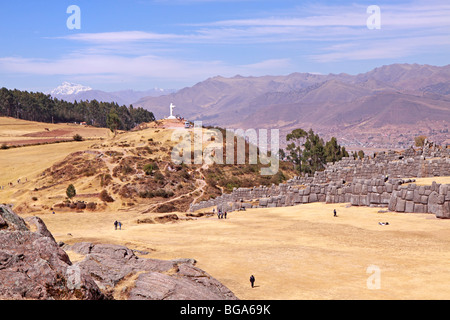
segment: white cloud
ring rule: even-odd
[[[105,81],[136,81],[140,79],[160,79],[165,80],[176,79],[176,81],[189,81],[193,79],[204,79],[215,75],[232,76],[236,74],[249,75],[260,75],[277,73],[280,68],[288,66],[290,62],[286,59],[277,59],[262,61],[252,64],[237,66],[229,65],[222,61],[196,61],[166,58],[155,56],[144,56],[132,57],[113,55],[73,55],[54,60],[40,59],[33,59],[13,57],[0,58],[0,73],[7,73],[50,76],[70,76],[79,79],[101,79]]]
[[[35,58],[8,57],[0,58],[0,72],[39,75],[64,75],[81,78],[101,79],[105,81],[121,81],[121,79],[156,79],[188,81],[200,80],[216,75],[231,76],[236,74],[247,75],[279,74],[287,70],[295,71],[295,59],[304,57],[307,62],[315,63],[355,60],[371,60],[403,58],[419,53],[433,52],[450,48],[450,5],[444,2],[412,2],[408,4],[397,4],[381,5],[381,30],[368,30],[366,22],[369,15],[366,11],[367,7],[359,5],[331,6],[308,5],[286,12],[274,12],[267,16],[248,19],[234,19],[186,25],[172,25],[170,34],[138,30],[130,31],[92,33],[79,33],[57,38],[77,44],[72,53],[52,60]],[[262,50],[270,51],[270,44],[288,44],[286,52],[272,56],[265,54],[265,58],[256,58],[250,63],[236,62],[232,63],[224,59],[205,58],[188,59],[184,54],[188,49],[191,57],[196,50],[210,50],[206,46],[215,44],[230,45],[229,50],[235,54],[240,45],[261,45]],[[188,0],[189,3],[210,0]],[[195,44],[201,44],[200,48],[194,48]],[[295,51],[304,50],[301,54]],[[209,58],[215,53],[209,53]]]

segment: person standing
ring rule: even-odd
[[[335,208],[334,211],[334,217],[337,217],[337,213]]]
[[[114,223],[115,229],[116,231],[117,229],[118,223],[117,219]]]
[[[255,278],[252,274],[250,278],[251,286],[253,288],[254,288]]]

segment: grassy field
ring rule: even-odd
[[[42,172],[74,152],[86,150],[119,151],[129,156],[135,155],[136,148],[146,146],[153,140],[165,149],[154,146],[150,158],[156,160],[169,158],[172,131],[158,127],[119,135],[113,139],[107,129],[86,128],[64,124],[50,125],[0,118],[0,142],[22,139],[24,135],[47,136],[52,132],[60,134],[68,128],[75,128],[83,136],[94,140],[12,148],[0,151],[0,184],[7,187],[0,191],[0,203],[26,203],[22,216],[39,215],[57,240],[69,243],[88,241],[100,243],[114,243],[149,252],[145,257],[162,259],[193,258],[199,261],[197,265],[227,286],[241,299],[285,299],[289,300],[308,299],[450,299],[450,275],[448,271],[450,256],[450,220],[440,220],[431,215],[424,214],[380,213],[378,208],[352,207],[347,204],[330,205],[319,203],[282,208],[252,209],[245,212],[230,212],[227,220],[214,217],[185,220],[185,213],[178,213],[181,219],[174,223],[138,224],[137,220],[152,217],[156,214],[142,214],[144,207],[123,207],[122,201],[117,201],[107,207],[106,211],[82,212],[56,209],[53,215],[48,208],[64,199],[68,181],[43,189],[44,183],[50,184],[50,178],[40,179]],[[93,177],[74,177],[78,193],[100,192],[99,182]],[[372,274],[367,272],[372,265],[380,270],[380,289],[368,288]],[[417,184],[450,183],[449,177],[415,179]],[[105,156],[105,170],[112,170],[116,163]],[[123,230],[114,230],[113,223],[117,219],[123,223]],[[252,273],[256,279],[256,287],[252,289],[248,280]],[[333,217],[333,208],[337,208],[338,218]],[[69,252],[73,260],[81,258]],[[32,195],[38,197],[37,201],[31,200]],[[14,187],[6,186],[11,181]],[[64,133],[69,137],[75,133]],[[379,222],[390,222],[380,226]],[[36,187],[41,189],[34,193]]]
[[[122,244],[134,249],[145,250],[151,253],[143,257],[163,259],[193,258],[199,261],[197,265],[226,285],[241,299],[282,299],[287,300],[310,299],[450,299],[448,264],[450,257],[450,221],[436,219],[433,215],[419,214],[378,213],[379,209],[363,207],[350,207],[346,204],[332,205],[316,203],[285,208],[253,209],[243,212],[231,212],[226,220],[213,217],[162,224],[137,224],[137,220],[147,216],[133,212],[67,213],[45,214],[41,216],[57,240],[72,243],[86,241]],[[370,265],[380,269],[380,289],[369,286],[372,273],[368,272]],[[117,219],[123,222],[123,230],[114,230],[113,223]],[[248,280],[251,274],[255,275],[256,287],[252,289]],[[337,219],[332,213],[335,207],[338,213]],[[379,222],[390,222],[380,226]]]
[[[62,160],[70,154],[77,151],[85,150],[96,141],[101,141],[97,139],[108,139],[111,135],[109,129],[101,128],[85,127],[72,124],[50,124],[20,120],[11,118],[0,117],[0,144],[15,145],[15,141],[27,141],[30,143],[47,143],[57,139],[72,140],[69,142],[53,143],[37,145],[30,145],[14,148],[10,148],[6,150],[0,149],[0,187],[4,185],[4,189],[0,191],[0,202],[15,202],[20,201],[14,195],[19,190],[32,190],[35,186],[32,181],[38,177],[45,169]],[[74,134],[79,134],[85,139],[92,139],[79,142],[72,141]],[[9,183],[13,183],[13,187],[9,187]],[[17,182],[20,178],[20,184]]]

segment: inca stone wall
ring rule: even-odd
[[[317,173],[312,177],[297,177],[277,186],[265,187],[244,188],[234,189],[231,194],[224,194],[220,197],[192,205],[190,209],[192,211],[216,206],[218,210],[227,211],[239,210],[255,207],[261,208],[290,206],[315,202],[338,203],[349,203],[354,206],[385,207],[392,211],[414,213],[429,213],[434,214],[439,218],[450,218],[450,185],[441,185],[434,182],[428,186],[417,186],[414,179],[404,180],[400,178],[450,176],[450,148],[443,149],[423,148],[418,152],[412,149],[408,150],[401,154],[393,152],[382,153],[373,158],[365,158],[361,160],[346,158],[334,164],[328,164],[326,170]]]
[[[338,181],[351,182],[355,179],[369,179],[377,177],[403,178],[408,177],[422,177],[445,176],[450,175],[450,158],[439,158],[425,159],[421,156],[406,158],[402,156],[398,156],[393,161],[386,157],[378,157],[374,159],[366,158],[362,160],[350,158],[345,158],[334,164],[328,164],[326,170],[316,172],[313,177],[297,177],[289,181],[288,184],[295,185],[313,183],[328,183],[334,181]]]

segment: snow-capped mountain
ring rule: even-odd
[[[81,92],[84,92],[94,90],[88,86],[84,86],[80,84],[76,84],[67,82],[63,82],[62,85],[61,85],[54,89],[49,93],[52,95],[68,95],[77,94]]]
[[[107,92],[93,89],[87,86],[67,82],[63,82],[63,84],[49,92],[52,97],[71,102],[84,100],[94,100],[106,102],[115,102],[121,105],[127,105],[132,104],[142,98],[150,96],[155,97],[172,93],[173,93],[177,90],[171,89],[154,88],[149,90],[143,91],[126,90],[111,92]]]

